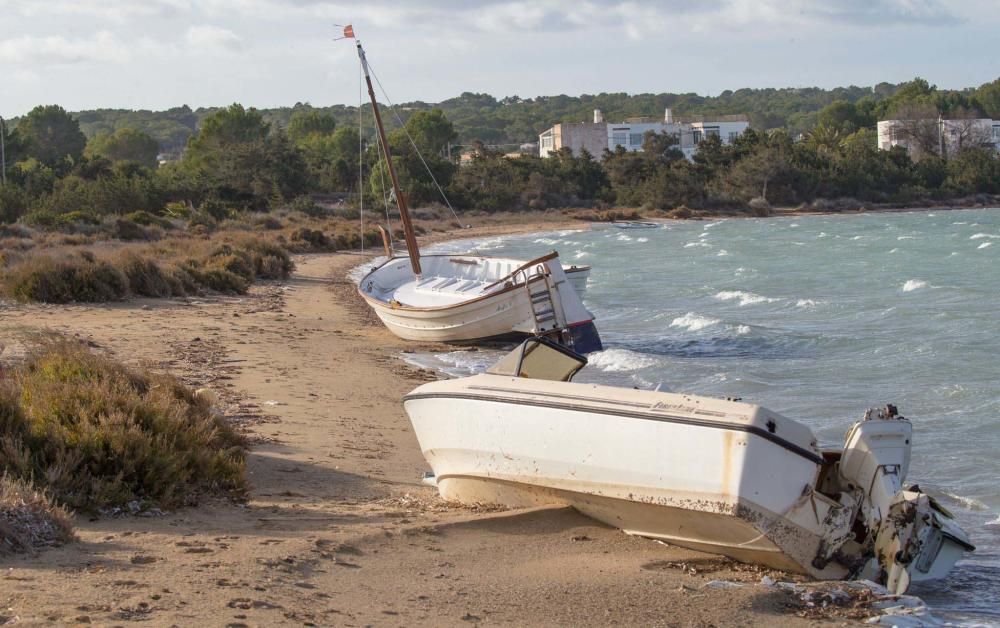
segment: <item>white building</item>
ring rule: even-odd
[[[630,118],[618,123],[605,122],[601,109],[595,109],[593,123],[559,123],[539,135],[539,155],[546,158],[552,152],[568,147],[577,156],[584,148],[597,159],[602,159],[604,148],[613,151],[619,146],[629,151],[641,151],[646,132],[664,133],[678,135],[680,149],[689,160],[703,139],[711,135],[719,136],[723,144],[730,144],[750,127],[745,115],[718,116],[707,118],[702,116],[675,118],[671,110],[666,108],[663,121],[650,118]]]
[[[1000,120],[984,119],[939,119],[885,120],[877,122],[878,147],[884,151],[896,146],[904,147],[916,159],[927,154],[941,154],[943,149],[945,156],[952,156],[965,148],[978,147],[991,147],[1000,153]]]

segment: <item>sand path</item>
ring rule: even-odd
[[[191,383],[220,391],[227,415],[247,428],[255,443],[248,458],[249,496],[241,505],[219,500],[165,514],[77,519],[80,542],[33,556],[14,557],[0,564],[0,617],[27,623],[69,623],[237,626],[264,625],[605,625],[609,624],[704,625],[811,624],[787,611],[788,596],[754,584],[764,573],[705,555],[627,536],[565,509],[488,512],[449,507],[418,480],[427,468],[398,399],[430,375],[401,363],[397,356],[407,346],[376,324],[342,276],[361,259],[347,254],[298,257],[296,274],[287,282],[255,287],[249,296],[177,300],[142,300],[102,306],[0,306],[0,337],[17,351],[17,338],[45,328],[77,336],[128,362],[148,362],[181,374]],[[747,586],[725,590],[705,585],[713,579],[743,580]]]

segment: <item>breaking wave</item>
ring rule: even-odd
[[[809,308],[816,307],[818,303],[814,300],[810,299],[799,299],[796,303],[796,307],[803,308]]]
[[[902,291],[909,292],[927,287],[928,286],[927,282],[920,280],[916,280],[912,279],[905,282],[902,287]]]
[[[692,331],[698,331],[717,324],[720,320],[699,315],[693,312],[689,312],[683,316],[675,318],[670,324],[671,327],[682,328]]]
[[[986,238],[995,239],[1000,239],[1000,235],[991,234],[983,233],[977,233],[969,237],[970,240],[977,240]]]
[[[595,367],[605,372],[633,372],[656,365],[658,361],[653,358],[627,349],[614,348],[588,355],[588,366]]]
[[[701,247],[710,247],[711,245],[704,242],[699,241],[695,242],[690,242],[684,245],[684,248]]]
[[[962,505],[966,509],[974,511],[985,511],[989,509],[986,504],[976,499],[946,492],[943,494],[954,500]]]
[[[984,249],[988,247],[992,246],[993,242],[984,242],[977,247],[977,249]]]
[[[720,291],[715,296],[716,299],[725,301],[734,300],[738,300],[740,306],[744,306],[761,303],[773,303],[781,299],[767,297],[750,292],[742,291]]]

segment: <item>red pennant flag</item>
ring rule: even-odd
[[[352,25],[346,25],[343,30],[344,38],[354,38],[355,36]]]

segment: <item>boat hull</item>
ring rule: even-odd
[[[846,567],[823,557],[825,539],[848,532],[849,522],[838,520],[839,504],[811,490],[821,461],[800,438],[786,442],[756,425],[778,417],[753,405],[705,399],[706,403],[727,405],[718,421],[699,414],[700,399],[647,391],[629,391],[653,396],[650,404],[591,403],[580,399],[602,398],[602,387],[561,383],[562,393],[537,395],[529,390],[534,381],[483,374],[468,379],[425,385],[407,396],[405,405],[424,454],[433,469],[442,497],[466,503],[498,503],[508,505],[564,504],[629,533],[820,578],[842,578],[849,572]],[[776,430],[795,432],[791,421],[782,419]],[[675,409],[663,412],[648,410],[658,402]]]

